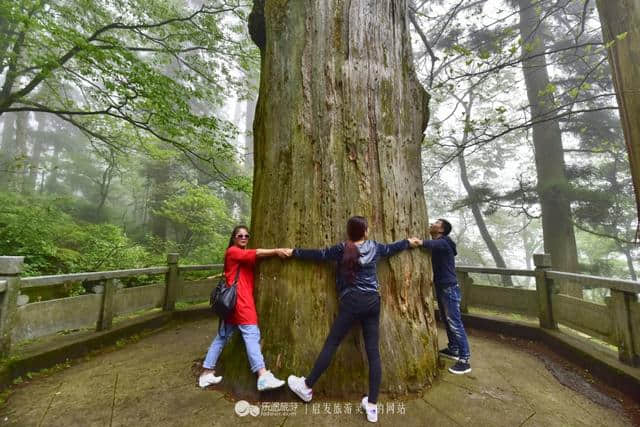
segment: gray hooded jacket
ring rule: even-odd
[[[342,259],[345,246],[344,241],[338,244],[324,249],[294,249],[293,254],[295,258],[319,261],[337,261],[336,282],[336,287],[337,293],[340,298],[355,289],[365,292],[378,292],[379,288],[376,266],[379,260],[384,257],[388,257],[408,248],[410,243],[406,239],[389,244],[383,244],[372,240],[368,240],[356,245],[359,252],[359,260],[360,267],[356,272],[355,278],[351,284],[347,282],[342,266]]]

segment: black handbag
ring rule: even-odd
[[[212,292],[210,298],[210,302],[211,310],[220,317],[221,321],[223,321],[234,311],[237,298],[237,285],[240,269],[239,265],[234,281],[231,286],[227,286],[226,276],[223,272],[223,277],[222,277],[215,288]]]

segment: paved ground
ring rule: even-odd
[[[325,401],[304,405],[291,398],[291,402],[262,402],[255,408],[235,402],[217,390],[201,390],[196,386],[192,372],[192,361],[203,356],[215,330],[211,319],[177,325],[153,334],[118,350],[97,355],[60,372],[26,382],[15,388],[4,407],[0,408],[0,425],[39,426],[227,426],[231,425],[316,426],[366,426],[365,416],[357,411],[357,402]],[[439,381],[422,396],[402,401],[380,397],[384,412],[380,416],[380,425],[409,427],[414,426],[615,426],[632,425],[615,400],[600,395],[603,406],[560,384],[548,368],[549,362],[496,340],[472,333],[470,337],[473,354],[473,373],[463,376],[455,376],[443,372]],[[247,414],[241,418],[235,411],[235,407]],[[261,411],[259,416],[251,416],[251,411]]]

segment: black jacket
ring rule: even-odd
[[[434,275],[434,281],[436,286],[446,287],[457,284],[457,278],[455,270],[455,257],[457,253],[455,242],[447,236],[442,236],[433,240],[423,240],[423,247],[431,250],[432,254],[432,264]]]
[[[338,261],[338,266],[336,273],[336,287],[339,298],[341,298],[354,288],[366,292],[378,292],[379,287],[376,268],[378,261],[383,257],[387,257],[410,247],[408,240],[403,240],[388,244],[383,244],[371,240],[367,240],[362,243],[356,245],[359,252],[359,260],[360,268],[356,271],[356,275],[353,283],[347,283],[341,267],[341,261],[346,243],[342,242],[334,246],[323,249],[301,249],[297,248],[293,250],[293,256],[296,258],[319,261]]]

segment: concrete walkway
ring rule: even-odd
[[[291,402],[257,402],[254,408],[247,403],[233,401],[219,391],[198,389],[192,371],[193,360],[203,357],[215,331],[213,320],[201,320],[176,325],[129,344],[118,350],[98,355],[55,374],[18,385],[0,412],[0,426],[209,426],[249,425],[298,426],[364,426],[368,424],[357,408],[359,402],[320,401],[305,405],[291,398]],[[405,400],[380,398],[383,407],[379,424],[389,426],[613,426],[631,425],[616,401],[603,396],[605,406],[596,403],[559,383],[541,359],[511,345],[470,332],[470,338],[473,355],[473,372],[462,377],[443,372],[438,382],[422,396]],[[235,407],[246,416],[237,416]]]

